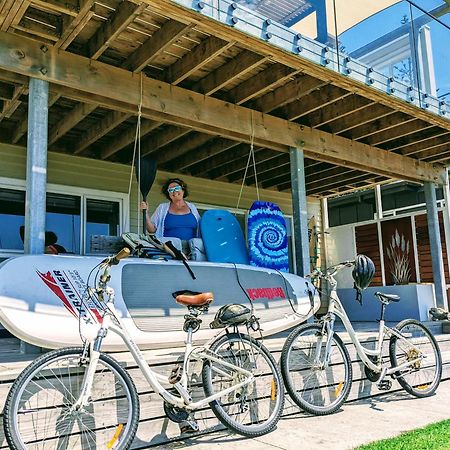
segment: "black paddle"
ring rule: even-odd
[[[155,159],[147,157],[142,157],[136,164],[136,175],[139,185],[140,190],[142,197],[142,199],[145,203],[147,200],[147,196],[155,179],[157,168],[157,163]],[[146,234],[146,210],[143,210],[143,233]]]

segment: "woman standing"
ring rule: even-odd
[[[188,189],[186,183],[182,180],[178,178],[171,178],[165,182],[162,188],[162,192],[170,202],[160,204],[150,218],[148,214],[148,207],[146,202],[141,202],[141,210],[147,209],[146,225],[147,229],[150,233],[155,233],[157,238],[166,237],[176,237],[185,241],[195,237],[199,237],[199,225],[200,217],[195,205],[184,200],[188,195]]]

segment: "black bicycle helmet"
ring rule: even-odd
[[[375,267],[373,261],[367,256],[362,254],[358,254],[355,260],[355,264],[353,269],[352,274],[354,280],[355,288],[359,290],[363,290],[367,288],[371,282],[374,276],[375,272]]]
[[[248,322],[251,316],[251,310],[245,306],[240,304],[228,304],[221,307],[217,312],[214,319],[210,324],[210,327],[214,329],[218,328],[222,328],[233,325],[239,325]]]

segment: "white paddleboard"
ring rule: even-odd
[[[110,285],[115,291],[115,304],[129,333],[140,348],[147,349],[182,346],[186,336],[182,329],[186,308],[176,303],[171,293],[180,290],[189,290],[201,292],[213,291],[215,299],[208,313],[202,316],[203,324],[194,337],[195,342],[207,341],[218,331],[210,329],[209,325],[220,306],[229,303],[253,304],[255,314],[260,320],[263,335],[270,335],[297,325],[312,315],[320,307],[320,300],[311,282],[295,275],[245,265],[223,264],[207,262],[189,262],[196,277],[194,281],[180,261],[172,261],[129,258],[112,268]],[[97,257],[42,255],[28,255],[7,260],[0,265],[0,322],[9,331],[17,337],[33,345],[48,348],[81,345],[80,333],[89,338],[94,338],[102,312],[93,304],[86,304],[86,284],[90,271],[103,259]],[[125,350],[125,346],[118,336],[110,332],[103,342],[103,349],[112,351]],[[91,275],[90,286],[95,284]]]

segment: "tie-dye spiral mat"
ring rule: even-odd
[[[288,249],[288,245],[286,223],[280,208],[276,204],[269,202],[256,201],[252,205],[249,211],[248,220],[248,245],[250,260],[250,264],[254,266],[269,268],[286,272],[289,272]]]

